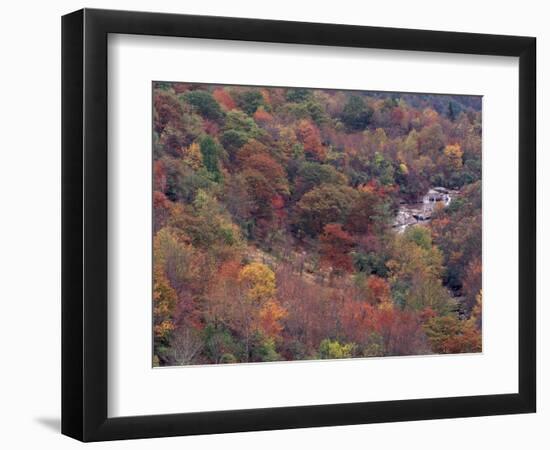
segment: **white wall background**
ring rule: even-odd
[[[0,187],[2,207],[0,226],[0,339],[2,362],[0,376],[0,445],[5,448],[75,448],[82,445],[59,434],[60,392],[60,15],[82,7],[109,8],[342,23],[536,36],[538,40],[539,260],[539,412],[535,415],[508,416],[341,427],[148,440],[95,444],[94,448],[149,448],[154,444],[176,449],[185,446],[196,449],[299,448],[332,449],[336,447],[432,449],[496,448],[503,449],[547,449],[550,445],[550,389],[544,382],[550,376],[549,331],[550,308],[542,300],[550,289],[544,278],[549,266],[550,236],[541,232],[550,225],[549,208],[543,208],[543,198],[549,198],[550,183],[542,181],[543,168],[550,169],[550,156],[542,151],[545,142],[550,142],[550,131],[545,126],[544,107],[550,107],[550,95],[546,89],[550,80],[550,31],[546,20],[549,14],[544,2],[534,0],[489,2],[458,0],[452,2],[396,0],[383,2],[359,2],[351,0],[304,2],[281,0],[275,2],[206,0],[192,2],[128,0],[74,2],[66,1],[44,2],[20,0],[3,4],[0,20],[1,45],[0,137]]]

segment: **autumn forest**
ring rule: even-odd
[[[173,82],[153,82],[153,366],[239,363],[481,352],[482,317],[481,262],[481,97],[342,90],[211,85]]]

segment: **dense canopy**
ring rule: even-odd
[[[481,101],[480,97],[306,89],[208,85],[157,82],[153,84],[153,324],[155,365],[177,365],[471,352],[481,351]],[[429,216],[396,227],[396,218],[404,205],[418,203],[435,186],[448,201],[436,203]]]

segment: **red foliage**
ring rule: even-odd
[[[375,312],[375,308],[370,304],[363,302],[351,300],[345,300],[341,313],[342,326],[345,331],[347,339],[357,342],[364,342],[373,330],[373,323]]]
[[[162,192],[166,192],[166,187],[167,179],[166,170],[162,161],[158,160],[153,163],[153,189]]]
[[[421,311],[419,315],[420,319],[422,322],[426,322],[431,319],[437,316],[437,313],[430,307],[428,307]]]
[[[206,118],[203,122],[204,129],[206,133],[212,136],[217,136],[219,132],[219,125],[216,123]]]
[[[299,141],[303,144],[305,153],[319,161],[324,161],[326,157],[326,151],[322,144],[319,130],[312,122],[305,120],[299,122],[296,132]]]
[[[243,167],[247,160],[251,157],[255,155],[263,154],[269,156],[269,149],[262,143],[254,139],[251,139],[239,149],[236,158],[237,162]]]
[[[392,109],[391,116],[392,123],[399,126],[402,122],[405,115],[402,108],[398,107],[396,107]]]
[[[259,123],[265,123],[269,122],[274,118],[268,112],[263,109],[263,107],[259,107],[261,108],[257,109],[253,116],[255,121]]]
[[[153,206],[155,209],[160,208],[165,209],[169,209],[170,202],[164,194],[165,193],[163,193],[156,190],[153,193]]]
[[[385,343],[385,349],[391,355],[409,355],[429,353],[429,348],[423,331],[419,323],[418,317],[413,312],[407,311],[394,312],[394,318],[389,339]]]
[[[227,110],[231,110],[236,108],[236,103],[228,92],[224,88],[220,88],[213,91],[213,96],[215,99],[221,106]]]
[[[352,236],[342,228],[341,224],[331,223],[324,226],[323,233],[320,238],[321,244],[321,263],[326,266],[332,267],[333,269],[345,271],[352,271],[353,266],[351,257],[349,253],[353,246],[354,242]]]
[[[154,124],[154,128],[157,133],[161,133],[168,123],[179,124],[183,113],[181,106],[175,97],[164,92],[160,91],[155,91],[153,103],[155,113]]]
[[[272,199],[271,203],[273,208],[276,209],[280,209],[284,208],[285,204],[283,197],[279,195],[275,195]]]
[[[172,86],[176,94],[181,94],[190,90],[192,86],[191,84],[187,83],[173,83]]]
[[[391,301],[391,292],[389,284],[384,278],[379,277],[375,275],[371,275],[367,280],[367,286],[368,290],[367,297],[367,301],[371,304],[379,304],[386,301]]]
[[[429,351],[425,335],[421,327],[418,316],[413,311],[403,311],[394,307],[381,307],[376,310],[373,318],[374,330],[382,337],[385,351],[388,355],[408,355],[428,353]]]
[[[255,170],[261,173],[273,188],[280,192],[286,191],[287,186],[286,177],[286,173],[282,166],[270,156],[263,153],[253,154],[243,161],[243,169]]]
[[[359,186],[358,189],[363,192],[374,194],[380,197],[385,197],[393,194],[398,190],[397,186],[393,185],[382,185],[377,179],[373,179],[368,182]]]
[[[479,180],[481,176],[481,112],[473,100],[463,102],[463,115],[448,107],[445,99],[430,96],[412,101],[402,96],[397,103],[385,94],[362,93],[369,119],[359,131],[348,132],[341,119],[351,94],[332,90],[313,92],[309,103],[289,104],[287,88],[256,88],[253,97],[249,87],[179,83],[158,83],[153,86],[154,161],[153,166],[153,227],[155,239],[154,294],[155,357],[159,365],[310,359],[325,356],[321,344],[325,339],[353,349],[353,356],[379,356],[476,351],[481,350],[481,197]],[[451,209],[438,204],[423,227],[431,230],[431,243],[421,234],[391,230],[400,199],[409,202],[424,194],[433,183],[454,190]],[[230,120],[217,122],[198,116],[182,95],[194,90],[214,97],[205,107],[219,107]],[[239,276],[245,266],[261,261],[276,277],[263,275],[265,286],[252,296],[252,284]],[[461,294],[460,314],[445,308],[450,299],[447,290]],[[224,147],[211,148],[205,138],[223,143]],[[221,173],[205,172],[205,168],[217,168]]]
[[[277,194],[272,197],[271,201],[271,205],[274,211],[276,216],[280,221],[284,220],[287,216],[288,213],[285,209],[285,203],[284,199],[281,195]]]
[[[237,260],[232,259],[222,263],[219,269],[217,276],[222,279],[230,279],[237,280],[239,272],[241,268],[241,263]]]
[[[154,221],[153,219],[154,230],[156,231],[163,227],[166,223],[171,214],[172,206],[171,202],[166,197],[163,192],[156,190],[153,193],[153,201]]]

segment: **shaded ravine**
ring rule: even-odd
[[[457,198],[460,194],[460,190],[452,190],[442,187],[432,187],[427,192],[419,201],[413,202],[401,202],[392,226],[397,233],[402,233],[409,227],[416,224],[427,225],[431,220],[433,212],[438,205],[449,206],[453,200]],[[460,306],[464,298],[451,289],[447,288],[451,299],[454,303],[455,307],[462,319],[468,318],[462,313],[460,313]]]

